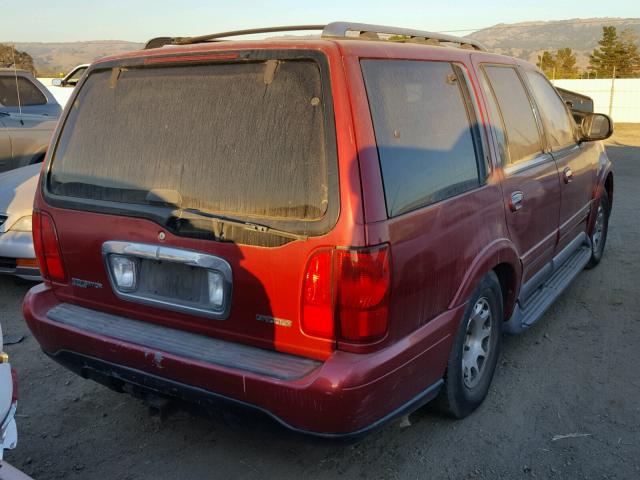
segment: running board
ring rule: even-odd
[[[526,301],[518,300],[513,314],[511,318],[504,326],[504,332],[515,334],[520,333],[527,329],[539,320],[547,310],[564,291],[570,284],[575,277],[582,271],[589,261],[591,254],[591,246],[583,245],[572,253],[560,267],[552,274],[550,278],[535,291],[531,295]]]

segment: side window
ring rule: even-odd
[[[392,217],[439,201],[480,186],[477,158],[482,158],[478,138],[473,129],[477,129],[477,124],[471,111],[465,102],[464,79],[450,63],[425,61],[393,60],[362,60],[361,64],[371,111],[382,172],[388,215]]]
[[[479,78],[483,91],[484,91],[490,118],[492,127],[498,146],[500,159],[503,166],[509,164],[509,157],[507,143],[502,119],[500,111],[496,102],[495,96],[491,88],[485,75],[480,75]]]
[[[545,129],[550,146],[555,150],[562,148],[575,143],[574,134],[572,123],[564,103],[556,91],[546,78],[538,72],[532,71],[527,71],[526,74],[545,126]]]
[[[71,85],[76,85],[88,67],[80,67],[75,70],[72,74],[72,75],[67,78],[66,77],[66,82]]]
[[[538,129],[530,101],[523,84],[515,68],[507,66],[486,65],[484,70],[490,84],[492,92],[500,110],[505,135],[507,140],[509,157],[509,165],[530,159],[542,151],[542,146]]]
[[[17,107],[19,104],[23,106],[43,105],[47,103],[46,97],[31,81],[23,77],[17,77],[17,89],[16,86],[16,78],[12,75],[10,76],[4,76],[0,77],[0,104],[9,107]],[[19,89],[19,98],[18,96]]]

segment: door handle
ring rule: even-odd
[[[572,181],[573,177],[573,172],[571,168],[569,167],[565,167],[565,168],[563,171],[563,179],[566,184],[570,183]]]
[[[524,195],[522,191],[516,191],[511,194],[509,205],[511,212],[515,212],[521,209],[523,205],[523,203]]]

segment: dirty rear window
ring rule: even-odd
[[[323,94],[319,64],[310,60],[270,61],[112,69],[92,73],[82,87],[66,122],[52,163],[49,185],[51,193],[72,197],[130,203],[149,203],[148,195],[151,190],[173,190],[180,193],[183,208],[196,208],[229,215],[283,219],[318,220],[327,212],[328,196],[327,154]]]

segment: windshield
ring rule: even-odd
[[[182,208],[194,208],[236,216],[313,221],[323,218],[328,208],[328,180],[323,92],[319,65],[311,60],[269,60],[257,62],[107,69],[91,73],[74,102],[60,137],[50,170],[49,190],[56,195],[115,202],[148,204],[150,190],[176,190],[182,198]]]

